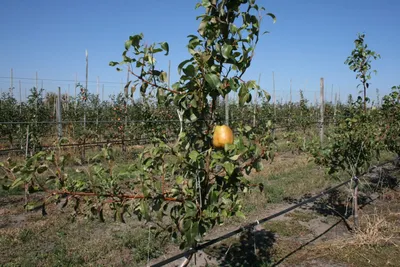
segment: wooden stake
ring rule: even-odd
[[[273,94],[274,110],[274,117],[276,117],[276,98],[275,83],[274,72],[272,72],[273,80]]]
[[[58,129],[58,135],[59,141],[62,137],[62,118],[61,114],[62,110],[61,105],[61,89],[62,88],[58,87],[57,108],[57,112],[56,117],[57,115]]]
[[[13,68],[11,68],[10,77],[10,88],[9,90],[11,95],[13,95],[13,88],[14,90],[13,86],[14,88],[13,81]]]
[[[256,88],[255,95],[254,107],[253,122],[253,127],[256,127],[256,118],[258,97],[258,88]],[[260,82],[261,74],[260,72],[258,79],[258,86],[260,86]]]
[[[358,186],[359,182],[358,177],[354,177],[354,183],[355,181],[353,196],[353,209],[354,223],[354,227],[356,231],[359,227],[359,221],[358,204]]]
[[[320,102],[321,100],[320,107],[320,142],[321,146],[323,145],[324,135],[324,78],[320,78]]]

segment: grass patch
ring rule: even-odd
[[[18,228],[8,229],[0,229],[0,266],[116,266],[146,266],[148,256],[150,259],[161,256],[165,252],[165,248],[168,244],[167,240],[163,241],[162,237],[155,237],[155,233],[151,231],[150,242],[148,229],[135,220],[130,220],[125,224],[107,222],[106,224],[81,218],[74,222],[70,222],[66,213],[60,214],[54,214],[36,221],[29,217],[25,223]]]
[[[285,215],[287,217],[293,218],[291,219],[295,221],[307,222],[311,221],[311,220],[319,217],[314,213],[310,212],[304,212],[296,210],[292,212]]]
[[[299,159],[294,158],[284,159],[280,159],[276,164],[272,163],[270,168],[258,174],[255,174],[253,180],[256,183],[263,183],[265,196],[270,203],[278,203],[287,198],[299,198],[306,194],[321,190],[334,183],[335,181],[330,177],[324,174],[323,170],[320,170],[313,162],[309,162],[303,157],[299,156]]]
[[[306,227],[299,223],[299,222],[295,220],[291,220],[289,221],[274,221],[268,222],[266,223],[264,228],[267,230],[277,234],[280,236],[286,237],[295,236],[304,236],[311,233],[311,231]]]

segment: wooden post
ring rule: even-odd
[[[97,99],[100,103],[99,88],[99,76],[97,76],[96,90],[97,92]],[[99,115],[99,107],[97,107],[96,110],[96,132],[98,131],[99,117],[98,119]]]
[[[58,87],[57,108],[57,112],[56,117],[57,115],[58,128],[57,126],[58,132],[58,139],[60,140],[62,137],[62,118],[61,111],[62,113],[61,102],[61,89],[62,88]]]
[[[29,139],[29,124],[27,125],[26,140],[25,155],[25,159],[29,158],[28,157],[28,153]],[[27,205],[28,201],[28,190],[27,185],[28,184],[24,183],[24,202],[25,206]],[[27,210],[28,209],[25,209],[25,213]]]
[[[123,130],[124,129],[122,136],[122,151],[125,152],[126,152],[125,138],[125,133],[127,128],[128,122],[128,99],[127,101],[129,94],[129,88],[127,85],[129,81],[130,67],[128,64],[127,78],[126,82],[126,86],[124,88],[124,126]],[[160,90],[159,88],[158,90]]]
[[[88,52],[86,49],[85,53],[86,59],[86,72],[85,89],[87,93],[88,91]],[[84,105],[84,129],[86,129],[86,109]],[[85,103],[87,100],[88,99],[85,99]]]
[[[21,80],[19,80],[19,101],[20,103],[19,108],[19,112],[21,116],[22,114],[22,93]]]
[[[70,96],[70,84],[68,84],[67,99],[66,109],[69,110]]]
[[[38,127],[37,125],[38,111],[38,97],[36,97],[35,104],[35,129],[37,129],[33,132],[36,132]],[[35,87],[38,94],[39,89],[38,91],[38,72],[36,71]],[[33,148],[33,153],[37,152],[36,151],[36,143],[34,143]],[[32,151],[31,152],[32,154]]]
[[[75,84],[74,99],[75,101],[74,106],[76,112],[77,105],[77,101],[78,103],[77,98],[77,74],[76,72],[75,79]]]
[[[334,124],[336,124],[336,120],[337,110],[337,103],[338,105],[337,97],[337,93],[335,93],[335,97],[334,108]]]
[[[25,153],[25,158],[29,157],[28,156],[29,139],[29,124],[27,125],[26,138]]]
[[[359,182],[358,177],[353,177],[354,182],[355,182],[354,186],[353,199],[353,209],[354,227],[356,231],[359,227],[359,222],[358,205],[358,188]]]
[[[97,76],[96,83],[96,91],[98,97],[99,95],[99,76]]]
[[[276,117],[276,98],[275,83],[274,72],[272,72],[273,80],[273,99],[274,105],[273,103],[274,107],[274,117]]]
[[[101,99],[103,103],[104,100],[104,83],[102,86],[102,98]]]
[[[9,90],[11,95],[13,95],[13,86],[14,88],[13,81],[13,68],[11,68],[10,75],[10,88]]]
[[[254,107],[253,122],[253,127],[256,127],[256,118],[258,97],[258,88],[256,88],[255,95]],[[259,75],[258,82],[258,86],[260,86],[260,84],[261,72]]]
[[[321,146],[323,145],[324,133],[324,78],[320,78],[320,102],[321,100],[320,107],[320,142]]]
[[[20,101],[19,106],[19,113],[21,119],[22,113],[22,93],[21,80],[19,80],[19,103]],[[19,124],[19,130],[22,138],[20,140],[20,147],[22,151],[23,148],[23,139],[22,128],[22,124]]]

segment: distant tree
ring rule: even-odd
[[[352,52],[350,56],[346,59],[345,64],[349,65],[350,69],[357,73],[355,78],[358,79],[362,82],[358,86],[362,84],[363,89],[364,112],[366,112],[366,103],[368,100],[366,94],[366,92],[369,87],[369,82],[368,82],[371,78],[371,59],[376,59],[380,58],[380,55],[373,51],[369,49],[365,41],[365,34],[358,34],[358,38],[354,41],[355,45],[355,49]],[[378,72],[375,70],[372,71],[376,74]]]

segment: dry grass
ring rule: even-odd
[[[400,212],[394,212],[386,208],[378,209],[376,206],[371,212],[360,215],[360,227],[350,237],[342,237],[326,242],[319,243],[313,246],[308,247],[299,252],[286,262],[290,263],[301,262],[306,263],[312,261],[326,262],[331,261],[349,264],[352,266],[398,266],[398,256],[400,252]]]
[[[386,215],[381,214],[377,212],[373,214],[366,214],[361,217],[361,223],[360,227],[356,232],[353,239],[346,242],[348,245],[363,246],[373,246],[391,244],[397,247],[398,245],[395,241],[399,241],[400,233],[400,213],[390,213]],[[397,217],[397,221],[387,220],[387,216],[393,217]]]

